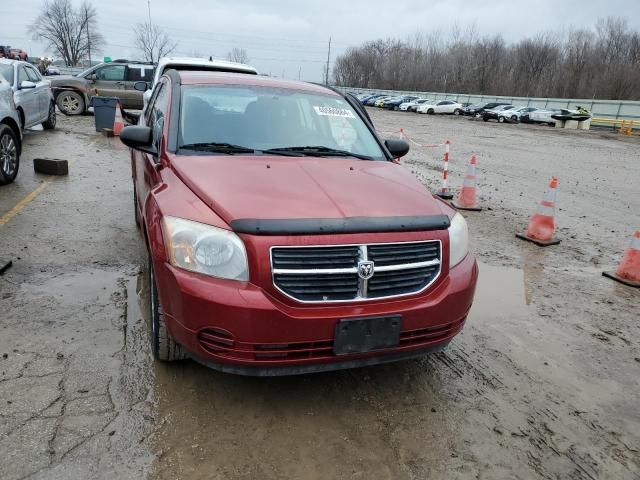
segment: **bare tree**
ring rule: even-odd
[[[159,59],[170,54],[176,49],[177,45],[161,28],[148,22],[136,24],[134,43],[136,47],[141,53],[145,61],[157,63]]]
[[[625,19],[609,18],[598,21],[594,27],[570,31],[564,35],[552,32],[540,33],[508,45],[500,35],[482,38],[478,36],[473,25],[464,28],[454,24],[448,34],[438,31],[416,34],[403,41],[392,39],[369,41],[358,47],[351,47],[336,59],[333,70],[334,80],[339,85],[369,88],[514,96],[529,96],[583,98],[640,99],[640,32],[632,30]]]
[[[249,60],[248,55],[246,50],[236,47],[235,47],[230,51],[229,51],[227,55],[227,59],[232,62],[241,63],[247,63]]]
[[[97,31],[96,11],[92,4],[87,1],[83,2],[78,9],[74,9],[70,0],[44,0],[42,5],[40,14],[28,28],[34,40],[42,40],[46,42],[48,47],[64,60],[67,65],[76,66],[83,60],[87,58],[90,52],[99,52],[104,42],[103,36]]]

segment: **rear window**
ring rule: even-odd
[[[129,65],[127,69],[127,81],[133,81],[131,82],[140,81],[145,81],[149,82],[153,80],[154,68],[150,66],[138,65]]]
[[[341,97],[280,88],[238,85],[198,85],[194,86],[183,86],[180,113],[180,146],[199,143],[228,143],[256,150],[308,146],[319,146],[343,150],[377,159],[385,159],[381,148],[356,111]]]
[[[0,75],[1,75],[11,84],[13,84],[14,74],[14,70],[12,65],[4,64],[0,64]]]

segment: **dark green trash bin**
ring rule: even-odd
[[[101,132],[105,128],[113,129],[117,103],[120,100],[116,97],[93,96],[91,100],[91,105],[94,109],[95,128],[97,132]]]

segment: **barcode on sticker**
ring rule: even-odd
[[[353,112],[348,109],[332,107],[320,106],[313,106],[314,109],[318,115],[337,117],[355,118]]]

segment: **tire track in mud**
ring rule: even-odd
[[[618,478],[640,479],[638,450],[625,444],[616,433],[603,428],[592,414],[579,410],[575,405],[552,392],[554,386],[519,367],[504,352],[491,351],[492,362],[487,362],[479,353],[477,347],[469,347],[461,342],[454,342],[447,350],[429,357],[428,362],[436,369],[441,370],[443,366],[458,379],[456,386],[462,385],[468,402],[475,406],[480,413],[489,413],[496,423],[492,431],[499,436],[507,436],[504,430],[510,430],[509,448],[517,448],[525,453],[528,466],[541,478],[549,479],[564,478],[575,480],[595,480],[609,477],[604,472],[618,471]],[[503,374],[505,370],[511,371],[519,378],[517,387],[506,381]],[[588,438],[595,448],[586,449],[578,444],[585,444],[584,438]],[[511,428],[506,429],[499,423],[510,418]],[[603,442],[606,448],[597,448]],[[476,338],[481,346],[483,340]]]

